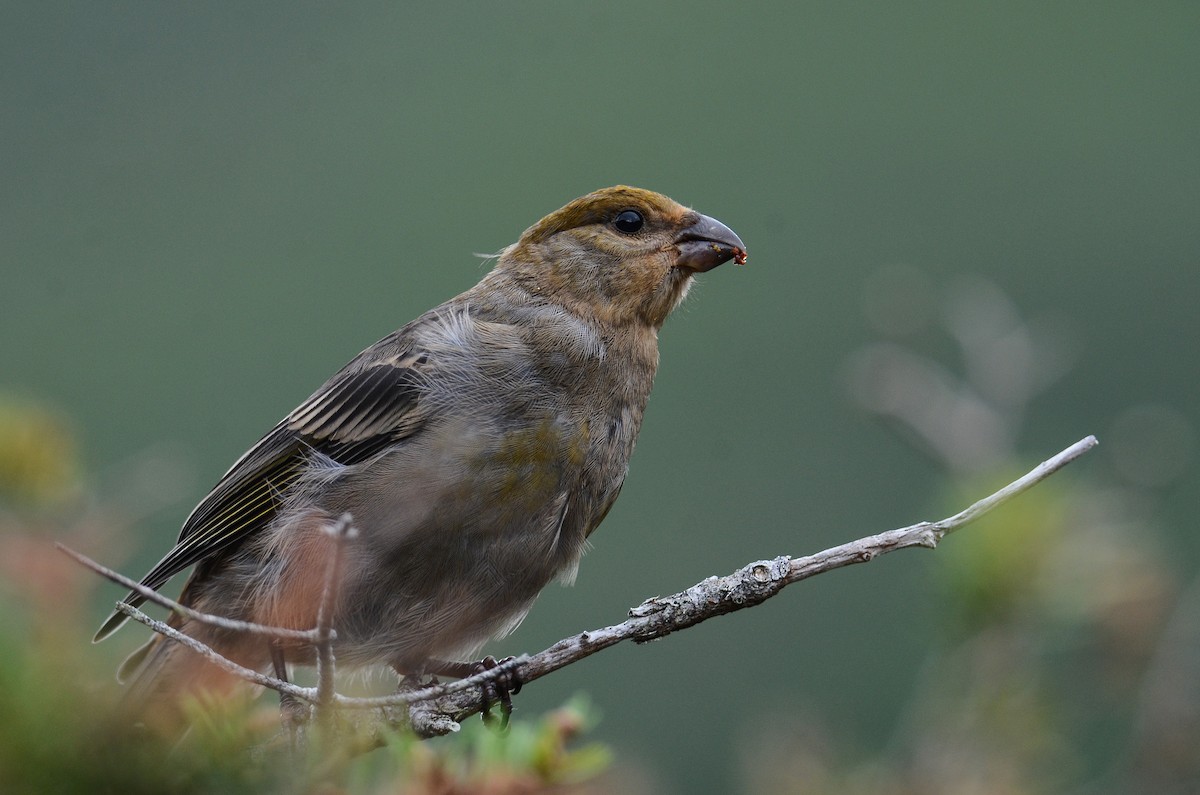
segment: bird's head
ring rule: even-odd
[[[707,271],[731,259],[742,265],[746,260],[745,245],[726,225],[681,205],[666,196],[638,188],[619,186],[596,191],[573,201],[526,230],[518,241],[503,252],[497,267],[531,292],[572,310],[614,324],[642,322],[658,328],[686,294],[695,273]]]

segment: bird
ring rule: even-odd
[[[538,221],[498,254],[493,268],[474,286],[364,349],[243,454],[186,518],[175,544],[140,582],[154,591],[191,567],[178,602],[200,612],[284,628],[314,628],[333,542],[326,528],[348,514],[358,536],[343,548],[343,566],[330,607],[338,668],[389,666],[399,675],[464,675],[465,660],[521,622],[544,587],[555,580],[571,583],[590,536],[608,513],[623,486],[659,362],[658,333],[670,313],[683,301],[696,276],[730,260],[744,265],[747,249],[732,229],[657,192],[621,185],[585,194]],[[184,695],[231,692],[237,679],[182,645],[157,634],[123,663],[118,673],[138,710],[175,712]],[[314,664],[312,646],[233,632],[172,613],[168,624],[249,669]],[[94,636],[97,643],[116,631],[128,616],[115,611]],[[123,601],[138,606],[146,599],[132,591]]]

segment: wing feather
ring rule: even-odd
[[[277,425],[236,462],[186,520],[174,548],[142,578],[141,584],[156,590],[176,574],[197,563],[229,551],[272,522],[291,490],[317,454],[342,465],[349,466],[368,460],[417,431],[428,417],[419,399],[424,374],[433,366],[428,354],[393,356],[364,365],[383,344],[395,344],[395,338],[387,338],[355,359]],[[95,640],[104,639],[123,623],[126,616],[116,612],[98,631]],[[133,591],[122,601],[135,606],[145,601]]]

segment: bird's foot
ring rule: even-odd
[[[291,737],[293,745],[302,742],[301,735],[312,716],[312,709],[310,705],[291,693],[279,692],[280,718],[281,727]],[[283,650],[277,643],[271,643],[270,650],[273,670],[276,678],[285,683],[290,682]]]
[[[508,668],[500,674],[484,682],[481,687],[484,706],[481,715],[485,723],[503,730],[507,728],[513,708],[512,697],[520,692],[523,683],[514,669]],[[475,663],[434,660],[427,661],[423,671],[461,679],[486,672],[505,665],[515,659],[511,656],[498,660],[490,655]],[[491,712],[491,705],[498,702],[500,706],[500,718],[495,718]]]
[[[279,701],[281,727],[290,734],[294,734],[304,728],[311,719],[312,711],[310,705],[290,693],[281,693]]]
[[[502,731],[507,729],[513,708],[512,697],[520,692],[523,683],[514,669],[508,669],[498,676],[488,680],[482,685],[484,706],[481,716],[486,724],[497,727]],[[477,674],[497,668],[515,659],[512,655],[499,660],[489,655],[473,665],[472,674]],[[493,702],[500,702],[500,719],[493,718],[490,707]]]

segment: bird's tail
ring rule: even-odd
[[[119,667],[117,678],[128,685],[122,703],[132,722],[142,724],[167,736],[181,736],[189,726],[188,702],[216,697],[227,697],[235,691],[240,680],[193,650],[160,634],[156,634],[149,641],[130,655]]]

